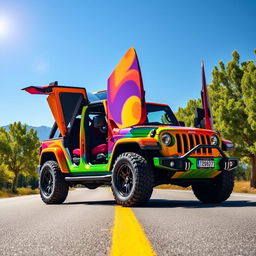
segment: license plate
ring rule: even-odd
[[[202,160],[198,160],[197,163],[198,168],[214,168],[214,160],[204,159],[205,160],[200,159]]]

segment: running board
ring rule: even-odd
[[[69,177],[65,177],[66,182],[67,181],[76,182],[84,182],[89,181],[87,182],[94,181],[100,182],[103,181],[111,181],[112,177],[112,175],[104,175],[100,176],[83,176]]]

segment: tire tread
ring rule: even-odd
[[[60,204],[64,202],[66,198],[68,193],[69,187],[66,181],[65,182],[65,177],[61,172],[58,163],[55,161],[51,160],[46,162],[45,162],[42,168],[43,169],[45,165],[48,165],[52,170],[55,177],[55,186],[53,194],[48,198],[44,197],[43,193],[40,190],[40,194],[43,201],[44,202],[47,204]]]
[[[116,160],[113,167],[113,170],[115,170],[117,163],[123,159],[128,159],[132,165],[133,168],[135,172],[136,180],[134,194],[127,200],[121,200],[118,196],[112,183],[112,191],[117,204],[128,207],[133,206],[137,206],[145,203],[150,199],[153,189],[153,172],[151,166],[150,166],[145,158],[138,154],[133,152],[126,152],[119,155]]]
[[[213,181],[212,183],[207,185],[205,184],[196,184],[192,185],[192,189],[194,193],[194,194],[198,199],[204,203],[220,203],[228,199],[230,196],[233,190],[234,184],[234,176],[232,171],[222,171],[222,173],[217,176]]]

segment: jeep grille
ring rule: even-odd
[[[176,136],[177,148],[178,153],[182,154],[182,155],[186,153],[197,145],[201,144],[210,145],[211,145],[210,140],[210,135],[197,134],[179,133],[178,133],[174,136]],[[201,148],[197,150],[193,155],[205,155],[207,156],[212,155],[213,151],[211,148]]]

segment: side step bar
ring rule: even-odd
[[[104,175],[100,176],[83,176],[69,177],[65,177],[66,182],[67,181],[76,182],[87,182],[85,181],[89,182],[94,181],[98,182],[107,181],[111,181],[112,177],[112,175]]]

